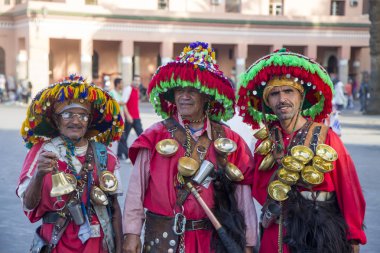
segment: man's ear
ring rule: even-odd
[[[53,114],[52,117],[52,122],[53,126],[57,129],[59,129],[59,118],[57,114]]]

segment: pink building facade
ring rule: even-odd
[[[187,43],[199,40],[210,43],[216,50],[217,59],[221,69],[234,80],[258,58],[275,50],[284,47],[315,59],[330,71],[338,73],[339,78],[345,83],[350,76],[360,82],[362,71],[370,71],[368,1],[354,0],[190,0],[54,0],[47,1],[17,0],[1,0],[0,6],[0,74],[12,76],[18,81],[29,79],[33,85],[33,93],[53,82],[71,73],[80,73],[88,79],[102,85],[108,76],[111,83],[113,78],[121,76],[128,84],[134,75],[140,75],[146,87],[157,66],[167,62],[180,53]]]

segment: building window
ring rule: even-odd
[[[99,76],[99,56],[97,52],[95,51],[93,51],[92,60],[92,77],[93,79],[97,79]]]
[[[225,5],[225,11],[228,13],[240,13],[241,7],[241,0],[226,0]]]
[[[85,0],[85,4],[88,5],[97,5],[97,3],[98,5],[97,0]]]
[[[363,7],[362,14],[369,14],[369,0],[364,0],[363,3]]]
[[[272,15],[283,15],[283,0],[270,0],[269,7],[269,14]]]
[[[5,64],[5,51],[4,49],[0,47],[0,74],[5,74],[5,69],[6,71]]]
[[[343,0],[332,0],[331,3],[331,15],[334,16],[343,16],[344,14],[345,8],[345,1]]]
[[[169,5],[169,0],[158,0],[158,9],[159,9],[163,10],[168,9]]]

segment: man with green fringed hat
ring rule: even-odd
[[[231,119],[234,114],[234,92],[230,83],[216,64],[214,51],[207,43],[195,42],[188,45],[176,59],[158,68],[149,85],[148,92],[156,112],[165,119],[155,124],[143,132],[130,148],[129,155],[134,167],[126,196],[123,218],[124,243],[123,248],[124,252],[164,252],[194,253],[199,252],[231,252],[229,246],[233,244],[232,252],[251,252],[256,243],[256,215],[251,195],[251,188],[249,184],[252,180],[252,157],[249,149],[241,137],[219,121]],[[140,237],[144,221],[145,225],[144,245],[141,245]],[[226,240],[221,240],[222,235],[221,231],[227,231]],[[227,245],[228,240],[231,244]]]
[[[366,244],[364,226],[365,202],[354,164],[343,143],[335,133],[321,122],[331,113],[332,105],[333,84],[324,68],[314,61],[303,55],[290,52],[285,49],[281,49],[256,61],[242,76],[237,101],[243,121],[257,129],[262,125],[264,126],[254,134],[258,141],[255,149],[254,164],[254,177],[252,194],[263,207],[260,219],[260,252],[267,253],[289,252],[334,253],[359,252],[359,244]]]
[[[121,252],[122,240],[121,213],[117,198],[122,192],[120,181],[119,163],[116,157],[106,146],[120,138],[124,125],[118,104],[108,93],[89,83],[80,76],[71,75],[60,82],[53,84],[39,92],[33,100],[28,109],[26,118],[21,127],[21,133],[26,145],[30,149],[25,159],[20,176],[16,193],[21,198],[25,214],[32,223],[42,220],[42,225],[37,228],[30,251],[34,253],[39,252],[55,252],[64,253],[85,252],[90,253]]]

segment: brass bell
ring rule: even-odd
[[[256,132],[255,131],[254,136],[256,139],[263,140],[269,136],[268,132],[266,127],[264,127],[262,128]]]
[[[92,186],[91,190],[90,197],[93,203],[97,205],[104,205],[104,206],[108,204],[108,199],[106,195],[100,188],[96,186]]]
[[[272,142],[268,137],[267,139],[266,139],[260,143],[260,145],[256,148],[255,153],[259,153],[261,155],[266,155],[271,151],[273,143]]]
[[[74,185],[69,182],[66,177],[64,172],[58,172],[58,170],[56,168],[55,171],[52,175],[52,188],[50,194],[51,197],[57,197],[65,195],[70,193],[75,190],[75,189]]]
[[[265,157],[262,161],[258,169],[264,171],[265,171],[272,168],[275,162],[275,160],[272,154],[273,153],[270,153],[265,156]]]
[[[118,181],[114,174],[109,171],[102,171],[99,180],[99,185],[102,191],[103,190],[105,192],[115,192],[118,186]]]

